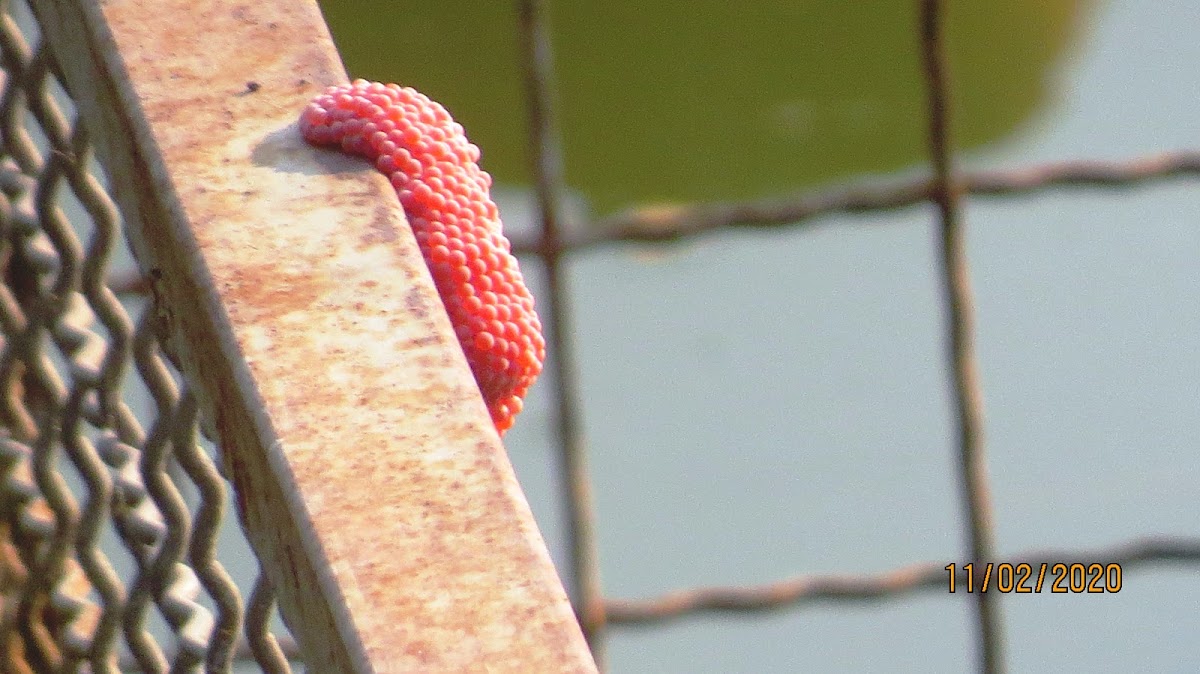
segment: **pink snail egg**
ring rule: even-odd
[[[356,80],[350,84],[330,87],[305,108],[300,117],[300,132],[310,144],[340,147],[345,152],[365,156],[388,178],[397,192],[496,428],[502,434],[511,427],[525,395],[541,371],[545,353],[540,321],[508,240],[504,237],[497,209],[488,192],[492,178],[478,167],[479,149],[468,141],[463,130],[442,106],[410,88]]]

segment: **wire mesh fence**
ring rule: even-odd
[[[0,262],[5,280],[0,289],[0,379],[5,393],[0,401],[0,638],[7,671],[227,671],[238,659],[269,672],[287,672],[300,652],[277,618],[265,567],[281,561],[266,558],[244,578],[235,578],[221,562],[222,532],[230,532],[230,488],[219,467],[219,451],[199,430],[200,398],[172,354],[173,331],[154,281],[135,273],[112,184],[99,165],[51,44],[24,2],[4,2],[0,19],[0,139]],[[940,50],[939,2],[923,0],[921,42],[929,91],[929,143],[934,177],[888,185],[855,186],[792,199],[631,210],[564,232],[558,204],[564,188],[554,109],[552,59],[541,3],[523,0],[517,5],[541,227],[537,240],[514,241],[515,250],[540,256],[547,268],[547,295],[542,302],[554,368],[548,374],[556,394],[556,428],[570,522],[571,565],[564,569],[579,619],[598,662],[610,625],[646,625],[707,611],[761,612],[818,600],[878,600],[945,588],[942,564],[917,564],[875,576],[802,576],[763,586],[686,589],[643,601],[604,598],[582,427],[569,301],[562,279],[564,261],[575,251],[615,242],[667,242],[737,227],[798,227],[830,213],[887,210],[930,201],[938,207],[947,316],[947,352],[958,414],[962,499],[969,540],[967,560],[994,559],[980,427],[982,415],[975,370],[969,276],[961,239],[961,201],[969,195],[1026,195],[1040,190],[1077,186],[1124,187],[1155,179],[1200,174],[1200,154],[1187,152],[1114,163],[1074,162],[1009,171],[962,175],[954,170],[945,102],[950,85]],[[1019,556],[1019,561],[1106,559],[1125,567],[1167,561],[1200,562],[1200,540],[1143,539],[1105,550],[1043,551]],[[981,670],[1002,672],[1004,640],[994,594],[976,593]]]
[[[155,305],[137,298],[122,302],[108,286],[109,279],[132,271],[123,244],[121,218],[93,156],[91,142],[63,86],[57,62],[27,5],[5,2],[0,23],[0,53],[4,82],[0,111],[3,140],[3,298],[3,475],[3,609],[0,636],[5,645],[6,671],[154,671],[227,670],[234,658],[252,650],[265,671],[288,671],[286,659],[267,628],[274,602],[259,580],[246,607],[236,585],[216,557],[217,535],[225,520],[228,487],[214,464],[211,444],[199,440],[196,399],[162,349]]]
[[[983,406],[974,347],[974,308],[962,230],[961,203],[967,195],[1016,196],[1065,187],[1131,187],[1151,180],[1200,174],[1200,154],[1190,151],[1139,158],[1125,162],[1070,161],[1022,169],[962,175],[954,168],[949,105],[951,82],[943,46],[943,4],[937,0],[918,0],[920,34],[916,36],[927,88],[928,144],[933,176],[891,185],[869,184],[825,191],[802,197],[630,209],[575,229],[573,239],[559,234],[557,200],[565,188],[553,109],[553,63],[540,0],[519,2],[523,68],[531,123],[529,136],[542,218],[541,236],[535,241],[515,241],[515,250],[539,255],[546,261],[551,308],[549,346],[552,353],[567,355],[551,373],[557,390],[557,434],[568,512],[572,567],[567,572],[583,627],[599,663],[604,664],[603,642],[612,625],[647,625],[706,612],[755,613],[825,601],[852,602],[898,598],[915,591],[946,591],[946,566],[940,563],[914,564],[876,575],[801,576],[760,586],[706,587],[679,590],[648,600],[606,599],[602,594],[596,548],[594,515],[582,441],[569,324],[569,308],[560,280],[559,258],[593,246],[619,242],[659,243],[680,241],[721,230],[804,227],[821,216],[895,209],[926,202],[937,206],[946,325],[946,346],[957,425],[958,477],[967,542],[964,559],[984,564],[995,559],[994,529],[982,435]],[[1200,563],[1200,539],[1168,537],[1147,537],[1101,550],[1046,550],[1018,555],[1011,564],[1038,567],[1049,561],[1105,560],[1121,569],[1156,563]],[[966,594],[975,603],[977,652],[980,672],[1005,671],[1005,641],[998,591]],[[968,582],[960,564],[957,582]]]

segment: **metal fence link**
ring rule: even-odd
[[[254,656],[265,672],[290,672],[286,657],[268,630],[275,602],[260,577],[247,624],[249,648],[237,648],[245,615],[237,585],[217,558],[217,534],[226,517],[226,484],[197,434],[197,403],[160,347],[156,307],[151,303],[124,304],[105,282],[114,272],[113,257],[123,240],[118,209],[95,174],[87,134],[64,97],[53,55],[43,45],[25,4],[0,1],[0,273],[0,614],[0,661],[15,672],[229,671],[236,658]],[[135,326],[129,312],[142,312]]]
[[[255,659],[267,674],[287,674],[290,670],[282,649],[269,628],[270,617],[275,607],[274,595],[266,575],[261,570],[251,593],[246,618],[247,625],[246,630],[249,648]]]

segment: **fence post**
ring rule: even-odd
[[[198,390],[204,415],[214,428],[237,495],[239,514],[312,672],[452,671],[595,672],[581,633],[391,187],[366,164],[312,149],[301,141],[294,120],[312,95],[346,76],[314,2],[198,3],[187,0],[34,1],[32,5],[109,175],[139,263],[151,282],[179,364]]]

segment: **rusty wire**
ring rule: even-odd
[[[943,44],[944,20],[940,0],[922,0],[920,7],[920,52],[928,93],[929,150],[933,169],[932,200],[937,208],[939,220],[939,244],[947,330],[946,344],[957,429],[958,477],[970,560],[980,565],[995,559],[994,520],[983,432],[983,400],[975,342],[975,308],[966,249],[960,194],[954,180],[953,144],[950,134],[949,72]],[[1005,670],[1003,630],[999,592],[974,593],[980,670],[986,674],[999,674]]]
[[[818,218],[841,214],[877,213],[928,203],[934,190],[932,178],[920,177],[885,182],[871,181],[823,189],[810,194],[745,201],[733,201],[630,208],[569,231],[559,245],[566,251],[575,252],[615,243],[663,244],[687,241],[727,230],[811,227]],[[1142,156],[1126,160],[1079,160],[1061,161],[1021,168],[955,173],[954,180],[961,193],[976,196],[1025,198],[1048,190],[1074,188],[1128,189],[1169,179],[1200,176],[1200,151],[1187,150]],[[540,243],[528,237],[513,236],[513,249],[521,253],[538,254]],[[140,279],[123,279],[121,286],[135,292]]]
[[[595,530],[595,516],[578,393],[579,385],[570,325],[570,305],[566,285],[565,261],[561,245],[561,203],[565,183],[561,147],[557,133],[553,96],[553,60],[543,4],[540,0],[520,0],[518,4],[519,34],[529,120],[529,147],[541,223],[539,248],[546,272],[549,309],[546,313],[548,347],[557,403],[556,427],[572,566],[568,575],[573,603],[583,631],[598,667],[604,668],[603,637],[606,623],[600,576],[599,554]]]
[[[854,602],[858,603],[895,601],[920,591],[945,593],[948,581],[947,566],[939,561],[909,565],[875,574],[849,574],[805,575],[761,585],[695,588],[671,592],[649,599],[606,599],[606,607],[610,623],[628,625],[661,623],[707,613],[755,614],[778,611],[821,602],[837,603]],[[1125,570],[1141,566],[1159,566],[1169,564],[1200,564],[1200,538],[1153,537],[1136,540],[1120,545],[1092,550],[1042,550],[1015,555],[1011,559],[1011,565],[1028,564],[1035,568],[1049,560],[1068,564],[1089,562],[1100,559],[1119,565]],[[966,573],[959,567],[956,572],[957,582],[966,583]]]

